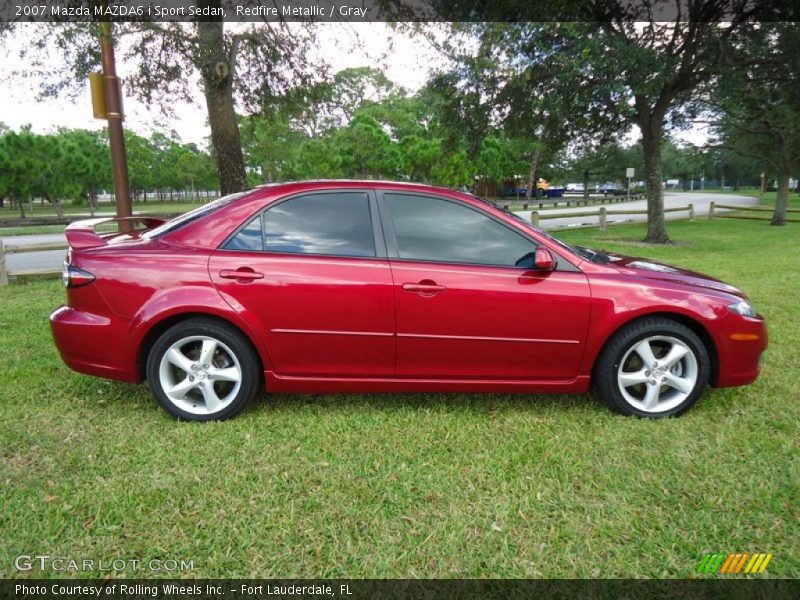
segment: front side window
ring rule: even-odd
[[[535,243],[478,211],[451,201],[426,196],[386,193],[384,197],[392,219],[400,258],[429,261],[512,266],[525,255],[535,250]]]
[[[328,193],[310,194],[289,199],[269,208],[243,228],[226,245],[226,249],[245,250],[262,250],[279,253],[331,255],[354,257],[376,257],[373,228],[368,195],[364,192],[336,192]]]

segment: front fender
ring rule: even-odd
[[[668,316],[673,315],[692,322],[704,330],[715,346],[714,351],[718,348],[721,341],[718,337],[714,323],[727,316],[727,301],[721,297],[717,298],[715,294],[693,293],[667,285],[663,286],[644,285],[640,280],[621,281],[617,278],[595,278],[589,279],[592,290],[592,300],[589,333],[586,350],[580,370],[581,374],[590,375],[599,354],[607,342],[620,328],[637,319],[652,315]]]

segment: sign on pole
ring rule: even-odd
[[[626,197],[627,195],[627,200],[630,200],[630,194],[631,180],[634,176],[634,168],[626,168],[627,186],[627,190]]]

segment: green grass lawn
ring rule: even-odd
[[[703,553],[766,552],[775,554],[764,577],[800,577],[800,460],[800,386],[797,323],[800,318],[800,228],[773,228],[757,222],[725,220],[669,223],[670,236],[680,244],[657,248],[641,245],[644,224],[563,233],[565,240],[663,260],[709,273],[744,288],[768,319],[771,339],[761,378],[749,387],[709,391],[689,413],[680,419],[651,421],[615,416],[591,396],[440,395],[265,396],[234,421],[201,425],[174,422],[153,401],[145,387],[111,382],[72,373],[61,363],[50,337],[46,315],[65,298],[57,281],[43,281],[0,288],[0,507],[0,577],[40,575],[13,571],[13,556],[31,554],[111,560],[117,558],[194,560],[195,570],[181,575],[209,577],[691,577]]]
[[[0,227],[0,238],[8,236],[34,235],[43,234],[50,234],[63,233],[65,229],[65,225],[42,225],[40,226],[8,227]]]
[[[201,201],[191,202],[170,201],[160,202],[156,200],[152,200],[146,203],[142,202],[135,202],[132,207],[133,213],[167,213],[184,212],[205,203],[206,199]],[[24,205],[26,216],[31,217],[56,216],[56,212],[52,204],[35,201],[32,209],[28,203]],[[71,202],[66,202],[61,205],[63,213],[68,216],[78,214],[91,214],[87,204],[75,204]],[[5,207],[0,210],[0,220],[7,219],[19,218],[20,214],[17,208],[11,208],[7,202]],[[98,212],[115,212],[115,206],[110,203],[99,203]]]

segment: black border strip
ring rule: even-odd
[[[456,598],[460,600],[478,599],[535,598],[543,597],[570,600],[581,598],[605,599],[632,598],[643,600],[654,598],[708,599],[751,598],[768,598],[772,600],[794,599],[800,596],[800,581],[793,579],[747,579],[743,577],[734,579],[636,580],[614,579],[584,580],[495,580],[491,579],[443,580],[355,580],[349,579],[313,580],[246,580],[224,579],[182,580],[113,579],[103,580],[70,579],[0,580],[0,598],[38,600],[75,599],[132,600],[157,598],[181,600],[186,598],[244,600],[289,598],[318,600],[324,598],[355,600],[378,598],[385,599]],[[170,592],[170,586],[178,586],[184,590],[180,593]]]
[[[476,22],[488,21],[503,22],[547,21],[552,22],[671,21],[725,22],[734,14],[749,21],[800,22],[800,4],[794,0],[714,0],[715,8],[711,10],[694,0],[342,0],[15,0],[0,0],[0,22],[168,22],[208,21],[257,22]]]

